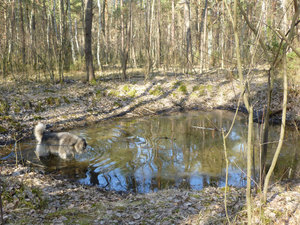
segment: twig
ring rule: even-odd
[[[209,128],[196,126],[192,126],[193,128],[206,130],[221,131],[219,129],[213,128]]]
[[[1,224],[4,224],[3,212],[3,208],[2,197],[3,189],[1,185],[0,187],[0,205],[1,219]]]
[[[226,166],[226,170],[225,185],[224,202],[226,218],[227,218],[228,224],[231,224],[228,214],[227,205],[227,196],[228,180],[228,163],[229,165],[227,154],[226,142],[226,138],[224,134],[224,129],[222,129],[222,133],[223,143],[224,151]]]
[[[248,177],[246,172],[243,171],[237,164],[234,160],[232,161],[239,170],[247,177]],[[251,181],[255,183],[254,184],[258,186],[257,182],[256,181],[251,178],[253,177],[250,177]]]
[[[44,168],[46,168],[46,166],[35,163],[32,162],[28,160],[26,160],[26,164],[27,163],[34,166]]]

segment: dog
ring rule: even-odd
[[[85,152],[87,145],[86,140],[73,134],[66,132],[61,132],[57,133],[51,132],[46,132],[46,127],[43,123],[38,123],[34,129],[34,135],[37,141],[36,152],[38,158],[48,156],[51,154],[57,155],[63,159],[70,159],[74,158],[76,153],[82,154],[81,153]]]

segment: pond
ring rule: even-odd
[[[107,190],[144,193],[170,188],[179,188],[199,190],[207,186],[225,186],[225,165],[223,143],[221,132],[211,129],[200,129],[204,128],[220,128],[229,129],[234,114],[226,111],[202,112],[196,112],[180,113],[132,119],[116,119],[103,122],[91,127],[69,131],[86,138],[89,148],[87,153],[76,157],[74,161],[64,161],[54,156],[45,162],[48,172],[56,172],[87,185],[96,185]],[[241,187],[246,185],[246,151],[247,129],[247,116],[239,115],[227,142],[227,147],[229,163],[229,185]],[[295,168],[299,168],[299,155],[300,141],[298,133],[288,130],[285,139],[284,145],[275,170],[275,179],[295,176]],[[254,123],[254,144],[256,173],[258,177],[260,152],[259,137],[261,125]],[[269,162],[276,148],[279,135],[279,126],[270,126],[270,143]],[[35,141],[21,144],[23,157],[40,164],[33,153]]]

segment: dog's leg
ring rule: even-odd
[[[60,157],[60,158],[65,159],[67,159],[67,154],[63,146],[59,146],[59,150],[58,153]]]
[[[36,149],[36,150],[35,152],[38,158],[42,156],[46,156],[50,154],[48,153],[45,146],[39,143],[38,142]]]

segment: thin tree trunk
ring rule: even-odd
[[[252,145],[252,141],[253,119],[253,106],[249,104],[248,85],[248,81],[244,84],[244,83],[241,60],[240,52],[239,37],[237,26],[237,0],[234,0],[234,14],[233,25],[236,48],[237,66],[240,80],[241,84],[242,84],[246,86],[246,90],[243,96],[244,102],[249,114],[248,117],[248,129],[247,150],[247,185],[246,192],[247,212],[248,224],[251,224],[252,219],[251,188],[251,179],[252,173],[251,175],[252,165],[252,151],[251,149]],[[244,90],[244,87],[240,88]]]
[[[56,16],[56,0],[53,0],[53,6],[52,15],[53,13],[52,18],[53,22],[53,26],[57,40],[59,39],[58,31],[57,31]]]
[[[22,39],[22,49],[21,47],[22,55],[22,59],[24,66],[26,63],[26,42],[25,37],[26,39],[25,35],[24,20],[23,9],[22,0],[19,0],[20,16],[21,25]]]
[[[85,53],[85,23],[86,19],[85,18],[86,9],[86,5],[85,1],[87,0],[81,0],[82,3],[81,8],[81,22],[82,24],[81,35],[79,35],[80,41],[80,49],[81,57],[83,57]]]
[[[273,172],[279,155],[283,144],[284,135],[285,131],[286,120],[287,98],[287,78],[286,59],[286,48],[284,48],[283,65],[283,84],[284,88],[283,97],[283,103],[282,108],[283,106],[282,115],[282,119],[280,135],[279,141],[269,170],[266,176],[264,184],[263,193],[263,202],[265,203],[267,199],[267,194],[270,178]]]
[[[156,50],[157,54],[156,61],[157,61],[156,66],[157,64],[157,68],[160,68],[161,60],[161,24],[160,26],[161,22],[161,15],[160,17],[161,11],[161,0],[158,0],[157,13],[157,52]]]
[[[151,7],[151,11],[152,12],[148,12],[148,23],[145,23],[149,25],[145,27],[148,29],[147,36],[147,41],[146,54],[147,60],[146,67],[145,78],[146,80],[149,79],[150,75],[150,70],[151,72],[153,62],[152,61],[152,30],[153,26],[154,10],[155,0],[152,0],[152,5],[151,5],[150,1],[151,0],[147,1],[149,5],[149,7],[146,7],[150,10]],[[150,26],[149,27],[149,28],[146,27]]]
[[[190,4],[189,0],[185,0],[184,9],[184,16],[185,26],[186,44],[186,72],[188,73],[190,69],[192,62],[192,52],[191,35],[190,18]]]
[[[137,68],[137,64],[136,59],[135,49],[133,37],[133,17],[131,14],[130,23],[130,36],[131,34],[130,42],[130,46],[131,50],[130,51],[132,55],[133,65],[134,68]]]
[[[64,81],[64,68],[65,58],[66,38],[67,40],[66,33],[66,22],[64,10],[64,0],[60,0],[60,27],[60,37],[59,42],[60,40],[59,46],[60,44],[59,51],[59,57],[58,61],[59,73],[59,81],[62,82]]]
[[[221,21],[220,25],[221,27],[221,32],[220,36],[221,35],[220,39],[221,39],[220,43],[221,47],[220,45],[221,51],[221,68],[224,69],[224,49],[225,45],[224,47],[225,40],[224,42],[225,26],[225,18],[224,20],[225,14],[224,3],[222,0],[222,4]]]
[[[120,53],[121,59],[122,75],[122,79],[123,81],[126,80],[126,65],[127,61],[125,46],[124,34],[125,30],[124,25],[124,15],[123,0],[120,0],[120,7],[121,13],[120,17],[121,23],[121,54]]]
[[[76,17],[75,19],[75,26],[74,24],[75,28],[74,26],[75,33],[74,38],[75,36],[75,44],[77,52],[78,53],[80,54],[80,50],[78,38],[78,31],[77,27],[78,29]]]
[[[90,82],[94,80],[95,80],[94,69],[93,64],[92,47],[91,49],[92,43],[92,21],[93,13],[92,15],[93,4],[93,0],[85,0],[86,2],[85,11],[86,9],[85,18],[85,57],[86,63],[87,81]]]
[[[252,153],[252,149],[251,151],[252,143],[253,120],[253,107],[250,103],[248,81],[244,82],[241,60],[240,52],[239,35],[237,27],[237,0],[234,0],[233,17],[232,16],[231,12],[228,5],[227,5],[226,1],[224,1],[233,25],[235,45],[235,49],[237,61],[237,67],[240,81],[241,85],[241,92],[244,93],[243,96],[244,103],[249,114],[248,117],[248,129],[247,150],[247,179],[246,198],[247,212],[248,224],[251,224],[252,218],[251,194],[251,185]]]
[[[74,40],[72,32],[72,26],[71,11],[70,0],[67,0],[68,8],[68,12],[69,28],[69,33],[71,45],[72,59],[73,64],[76,60],[74,45]]]
[[[172,0],[172,18],[171,33],[171,57],[173,58],[173,62],[174,64],[174,59],[173,55],[174,57],[175,45],[175,0]]]
[[[203,71],[204,57],[203,58],[205,46],[206,33],[206,29],[207,13],[208,0],[205,0],[205,5],[202,14],[201,18],[200,33],[200,41],[199,39],[200,48],[199,46],[200,52],[200,73],[204,72]],[[202,33],[204,29],[204,34],[202,34]]]
[[[281,128],[279,141],[270,167],[268,173],[267,171],[266,177],[264,182],[263,195],[263,202],[266,204],[268,187],[271,176],[273,172],[279,156],[283,143],[284,136],[285,132],[286,118],[287,106],[288,88],[287,67],[286,56],[287,44],[285,44],[283,48],[283,89],[284,87],[283,93],[282,114]],[[294,6],[295,12],[293,16],[289,35],[287,39],[288,41],[292,40],[292,39],[294,35],[294,28],[296,20],[299,16],[299,8],[297,0],[294,0]]]
[[[98,26],[97,41],[97,63],[100,70],[101,70],[100,54],[100,45],[101,29],[102,29],[101,26],[101,5],[100,0],[97,0],[98,10],[99,19],[98,22]]]
[[[36,22],[35,18],[36,14],[36,0],[34,0],[33,3],[32,20],[31,18],[32,22],[32,30],[31,35],[32,47],[33,61],[33,65],[35,71],[37,68],[37,63],[36,46]]]

